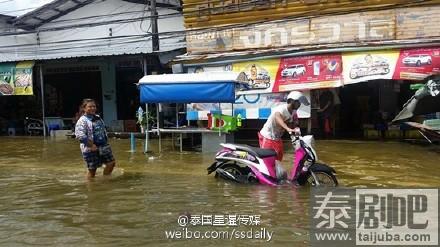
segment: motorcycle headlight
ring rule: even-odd
[[[303,137],[303,141],[309,146],[313,148],[315,148],[315,140],[313,136],[312,135],[308,135]]]

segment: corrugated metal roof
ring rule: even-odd
[[[4,20],[8,20],[6,21],[14,19],[16,17],[6,15],[0,14],[0,19]]]
[[[18,27],[29,30],[29,29],[33,29],[42,25],[43,24],[60,17],[67,13],[86,5],[94,1],[95,0],[55,0],[32,11],[15,19],[14,24]]]
[[[3,54],[0,57],[0,62],[8,62],[32,60],[46,60],[70,58],[83,57],[109,56],[118,55],[148,54],[153,53],[151,46],[146,46],[144,42],[140,42],[127,45],[127,44],[112,46],[107,46],[105,45],[91,48],[65,49],[54,52],[40,52],[37,48],[32,51],[24,53],[18,53],[14,54],[13,52],[8,54],[0,51]],[[165,44],[161,43],[161,49],[159,53],[172,51],[180,49],[185,48],[185,42],[181,41],[177,41],[175,42],[170,42]]]
[[[44,24],[60,17],[72,11],[82,7],[93,2],[96,2],[96,0],[55,0],[19,17],[14,20],[14,24],[19,27],[27,30],[36,28]],[[157,0],[157,7],[180,7],[180,0]],[[123,0],[121,1],[132,2],[141,4],[145,4],[146,0]]]

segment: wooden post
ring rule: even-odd
[[[46,129],[45,112],[44,87],[43,69],[43,65],[41,65],[39,66],[40,78],[41,94],[42,112],[43,132],[43,136],[45,137],[47,136]]]

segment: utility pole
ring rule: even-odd
[[[150,0],[151,10],[152,37],[152,48],[153,52],[155,51],[159,51],[159,41],[158,26],[157,22],[158,18],[158,14],[156,10],[156,0]]]

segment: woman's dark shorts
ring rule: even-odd
[[[111,149],[110,145],[106,145],[104,146],[99,146],[97,151],[93,152],[91,152],[83,153],[83,157],[89,170],[95,170],[100,167],[103,165],[101,164],[106,164],[111,162],[115,160]]]

